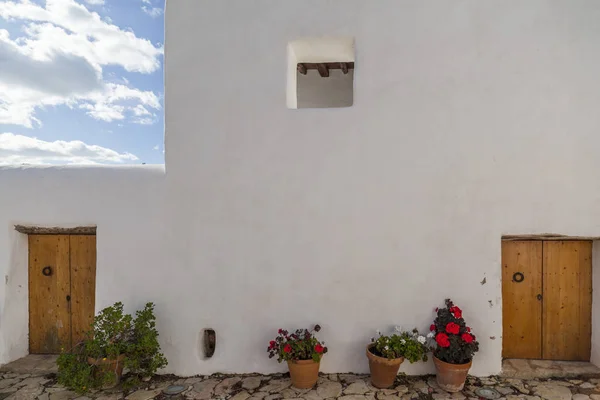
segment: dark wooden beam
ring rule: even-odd
[[[23,225],[15,225],[14,227],[16,231],[24,234],[43,235],[96,235],[96,226],[83,226],[70,228],[54,227],[43,227]]]
[[[317,65],[317,69],[321,77],[329,77],[330,75],[328,66],[324,63],[318,63]]]
[[[329,77],[329,70],[341,70],[345,74],[347,74],[349,70],[354,70],[354,62],[334,62],[312,63],[303,63],[298,63],[297,66],[298,72],[306,76],[308,70],[317,70],[322,77]]]

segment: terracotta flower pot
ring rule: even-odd
[[[377,356],[370,351],[373,344],[367,346],[366,354],[368,358],[371,376],[371,382],[375,387],[383,389],[389,388],[393,385],[399,370],[400,366],[403,362],[404,358],[389,359]]]
[[[437,382],[440,388],[448,392],[458,392],[462,390],[464,386],[468,372],[472,364],[472,361],[465,364],[452,364],[439,360],[437,357],[433,356],[433,358],[437,373],[436,378],[437,378]]]
[[[317,383],[320,363],[312,360],[295,360],[293,361],[287,361],[291,379],[293,386],[300,389],[312,388]]]
[[[104,374],[113,374],[107,382],[105,382],[104,388],[110,388],[114,387],[118,385],[121,379],[124,366],[125,355],[123,354],[114,359],[108,358],[100,358],[96,359],[94,358],[88,357],[87,361],[89,365],[93,365],[97,367],[97,373]]]

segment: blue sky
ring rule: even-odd
[[[163,53],[164,29],[164,0],[0,0],[0,164],[72,164],[105,163],[120,164],[163,163],[164,124]]]

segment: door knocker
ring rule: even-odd
[[[50,266],[45,266],[47,267],[43,268],[42,273],[44,276],[51,276],[52,274],[52,268]]]
[[[524,278],[524,274],[520,272],[517,272],[513,274],[513,281],[517,283],[523,282]]]

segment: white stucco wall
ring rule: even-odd
[[[9,274],[8,284],[0,285],[0,364],[26,353],[26,293],[22,238],[12,230],[12,224],[98,224],[97,308],[122,299],[131,310],[149,300],[156,302],[161,341],[170,363],[167,371],[183,375],[218,372],[272,372],[286,369],[267,357],[265,345],[279,327],[303,327],[318,322],[330,351],[320,367],[324,372],[368,371],[364,347],[375,330],[399,325],[427,330],[435,307],[451,296],[462,308],[481,345],[471,372],[480,376],[500,372],[502,328],[500,250],[501,234],[554,232],[569,235],[600,235],[600,168],[597,106],[600,102],[600,3],[594,0],[505,2],[476,0],[400,2],[396,0],[304,0],[300,2],[261,0],[170,0],[166,12],[166,174],[156,169],[0,169],[0,276]],[[289,110],[286,105],[288,42],[313,35],[352,36],[356,42],[354,106],[349,108]],[[209,326],[217,331],[216,356],[206,361],[199,354],[199,332]],[[409,373],[432,371],[430,364],[401,367]]]
[[[330,77],[321,77],[318,71],[312,70],[303,75],[297,72],[297,108],[309,108],[348,107],[352,106],[353,100],[353,83],[354,71],[350,70],[346,75],[340,70],[329,70]]]
[[[158,311],[165,306],[156,294],[172,289],[167,260],[164,212],[164,166],[139,166],[122,168],[104,167],[26,168],[0,168],[0,290],[0,364],[22,357],[28,353],[28,251],[27,236],[14,230],[14,224],[67,227],[97,225],[97,251],[96,306],[98,310],[121,299],[131,311],[150,301],[156,301]],[[168,330],[164,330],[163,343],[168,351],[170,341]]]

